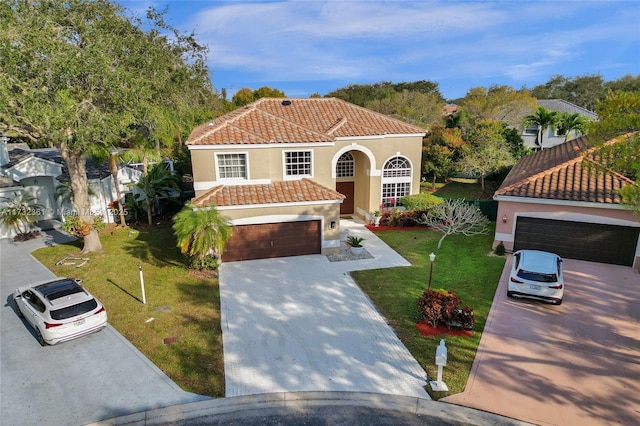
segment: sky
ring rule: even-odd
[[[442,95],[449,100],[461,98],[472,88],[505,85],[518,89],[546,83],[552,76],[559,75],[570,78],[598,74],[607,82],[627,75],[640,76],[640,0],[602,1],[577,0],[555,1],[514,0],[510,1],[372,1],[368,0],[290,1],[201,1],[121,0],[120,4],[133,14],[143,15],[149,5],[161,10],[167,8],[165,21],[183,32],[194,32],[198,41],[209,48],[208,63],[214,88],[220,91],[225,88],[229,99],[239,88],[247,87],[254,90],[266,85],[282,91],[289,97],[307,97],[315,93],[322,95],[351,84],[371,84],[383,81],[396,83],[426,80],[437,83]]]

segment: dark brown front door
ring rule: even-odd
[[[321,253],[320,221],[311,221],[289,222],[234,226],[233,235],[226,245],[222,260],[227,262],[234,261],[291,256]]]
[[[340,215],[354,214],[354,182],[336,182],[336,191],[346,196],[346,199],[342,203],[340,207]]]

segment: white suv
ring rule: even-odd
[[[513,263],[508,284],[507,297],[525,297],[544,301],[551,304],[560,305],[563,299],[564,285],[562,262],[562,258],[555,254],[541,251],[531,250],[519,250],[513,254]]]
[[[33,328],[38,341],[43,346],[47,344],[52,345],[98,331],[107,326],[107,314],[103,305],[81,286],[81,281],[68,278],[62,278],[34,284],[16,289],[13,295],[13,299],[18,316],[23,317]]]

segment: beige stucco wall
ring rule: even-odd
[[[640,227],[640,218],[636,216],[629,210],[621,208],[615,209],[598,207],[602,204],[580,205],[570,205],[551,202],[547,204],[535,204],[522,201],[516,202],[500,199],[498,208],[494,244],[494,248],[502,241],[507,251],[512,251],[514,243],[516,220],[518,216],[532,217],[570,221],[605,224],[636,227]],[[638,241],[634,264],[634,268],[640,268],[640,241]]]
[[[279,205],[271,207],[266,206],[262,206],[251,208],[232,208],[218,207],[219,212],[231,221],[232,225],[239,225],[273,223],[293,221],[320,220],[322,232],[321,242],[322,254],[329,255],[338,253],[340,248],[339,232],[340,224],[339,219],[340,204],[335,202],[329,203],[297,203],[287,206]],[[332,221],[334,226],[332,229]]]
[[[307,144],[288,144],[252,146],[214,147],[204,148],[190,146],[193,169],[195,196],[203,195],[211,188],[220,184],[250,184],[267,183],[285,179],[283,166],[284,152],[309,150],[313,151],[313,173],[312,180],[334,190],[336,184],[335,167],[338,157],[349,150],[354,156],[356,163],[356,175],[352,178],[340,179],[344,181],[354,181],[355,189],[355,213],[364,218],[368,212],[379,209],[382,189],[382,176],[381,169],[388,160],[398,155],[405,157],[411,162],[412,174],[411,194],[419,193],[422,146],[422,135],[363,138],[345,138],[329,143]],[[249,179],[244,181],[216,181],[215,153],[244,153],[248,154]]]

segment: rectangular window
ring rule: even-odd
[[[411,184],[407,182],[401,182],[397,183],[387,183],[383,184],[382,195],[382,202],[385,207],[395,207],[401,205],[401,198],[405,196],[410,195],[410,188]]]
[[[218,179],[248,179],[247,168],[247,156],[243,153],[234,153],[232,154],[216,154],[217,164]]]
[[[529,135],[536,135],[538,132],[538,127],[536,126],[533,126],[525,128],[524,133],[524,134]]]
[[[285,176],[312,176],[312,151],[291,151],[289,152],[284,152],[285,170]]]

